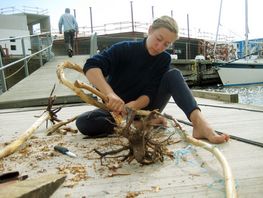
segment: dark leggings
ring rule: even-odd
[[[176,69],[171,69],[163,75],[159,88],[154,100],[144,109],[148,110],[159,109],[160,112],[162,112],[169,100],[172,95],[175,102],[184,112],[189,119],[190,115],[193,110],[198,109],[198,106],[193,96],[180,71]],[[85,135],[92,136],[99,136],[105,134],[111,134],[113,131],[115,125],[115,121],[109,112],[99,109],[97,109],[92,111],[86,112],[82,114],[78,117],[76,121],[76,125],[80,132]]]

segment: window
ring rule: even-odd
[[[10,42],[15,42],[15,39],[10,39]],[[8,37],[11,38],[15,38],[13,37]]]
[[[12,51],[16,50],[16,45],[12,45],[10,46]]]

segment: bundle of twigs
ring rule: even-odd
[[[128,159],[129,162],[135,159],[142,164],[149,164],[153,163],[157,161],[163,161],[163,156],[168,154],[166,148],[167,143],[169,138],[164,141],[159,141],[153,138],[153,134],[154,129],[150,121],[158,116],[164,116],[174,121],[174,127],[181,132],[183,138],[188,142],[192,144],[203,148],[214,154],[221,164],[224,171],[225,180],[226,192],[227,197],[236,197],[236,193],[235,184],[232,174],[231,170],[223,154],[214,146],[210,144],[194,138],[188,135],[178,124],[174,118],[160,114],[158,111],[135,111],[131,109],[128,109],[128,115],[126,119],[125,125],[123,125],[123,120],[118,117],[114,117],[116,122],[116,133],[128,139],[128,145],[114,151],[108,152],[103,153],[95,149],[95,151],[102,157],[109,155],[115,154],[124,150],[129,150],[128,154],[124,156],[123,160]],[[103,109],[108,110],[105,104],[93,99],[92,97],[86,94],[82,89],[88,90],[103,99],[101,100],[107,101],[107,98],[101,93],[87,84],[76,81],[73,83],[66,79],[63,70],[66,68],[75,70],[82,73],[82,69],[79,65],[68,62],[65,62],[57,66],[57,75],[61,83],[68,87],[78,95],[81,99],[87,103]],[[141,115],[141,123],[140,127],[136,127],[134,119],[135,115]]]

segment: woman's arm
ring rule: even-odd
[[[100,91],[108,98],[108,101],[105,101],[108,108],[113,111],[116,112],[120,113],[121,112],[124,110],[124,101],[117,95],[115,93],[111,87],[107,82],[100,68],[91,68],[86,72],[86,76],[90,83],[96,87]]]
[[[126,106],[135,110],[139,110],[142,109],[148,105],[150,101],[149,97],[145,95],[143,95],[141,96],[135,100],[127,103]]]

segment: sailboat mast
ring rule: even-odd
[[[246,57],[249,53],[248,46],[248,36],[249,32],[248,23],[248,4],[247,0],[245,0],[245,55]]]
[[[223,0],[221,0],[220,5],[219,14],[217,28],[216,36],[215,41],[213,54],[215,58],[216,51],[216,48],[218,37],[219,30],[221,18],[221,13]]]

